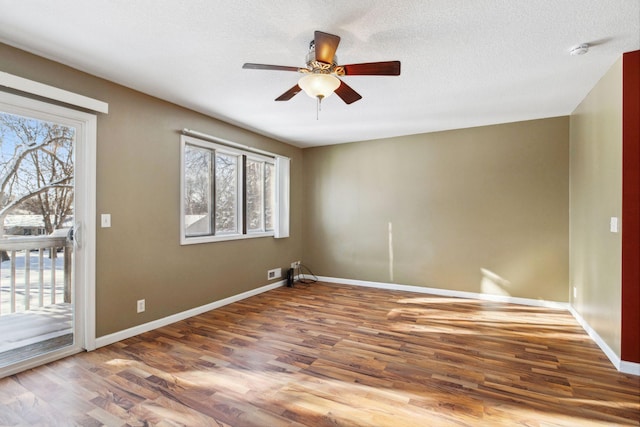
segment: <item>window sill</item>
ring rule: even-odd
[[[240,240],[251,239],[255,238],[268,237],[274,237],[275,233],[273,231],[269,232],[251,233],[242,235],[236,234],[227,235],[211,236],[204,236],[182,237],[180,244],[185,245],[208,243],[227,241]]]

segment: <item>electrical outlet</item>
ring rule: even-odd
[[[295,261],[291,263],[291,268],[295,269],[300,267],[300,261]]]
[[[277,269],[268,270],[268,280],[270,280],[280,278],[282,277],[282,272],[281,268],[275,268]]]
[[[574,299],[577,298],[577,287],[574,286],[573,289],[573,297]]]
[[[146,307],[145,306],[145,299],[142,299],[137,301],[137,313],[141,313],[145,311]]]

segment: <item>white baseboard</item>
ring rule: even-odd
[[[631,375],[640,376],[640,363],[631,362],[625,361],[621,361],[618,370],[623,373],[629,374]]]
[[[619,372],[633,375],[640,376],[640,363],[631,362],[622,360],[616,353],[586,321],[575,309],[574,307],[570,306],[569,310],[578,322],[592,339],[596,343],[609,359]]]
[[[330,277],[318,277],[318,280],[330,283],[344,284],[394,290],[422,293],[434,295],[459,298],[474,299],[534,306],[567,310],[569,307],[569,303],[506,296],[460,291],[442,289],[408,285],[395,284],[347,279],[334,278]]]
[[[621,360],[619,356],[615,353],[597,333],[569,303],[522,298],[460,291],[449,290],[416,286],[366,281],[328,277],[318,277],[318,280],[330,283],[344,284],[394,290],[406,291],[451,297],[462,298],[475,299],[543,307],[568,310],[609,359],[617,370],[623,373],[640,376],[640,364]]]
[[[285,279],[271,284],[220,300],[166,317],[114,333],[96,338],[95,343],[97,348],[105,346],[149,331],[180,321],[203,313],[259,294],[282,286],[286,283]]]
[[[615,352],[602,338],[586,321],[575,309],[575,308],[569,305],[569,310],[574,317],[587,333],[591,338],[600,348],[605,354],[616,368],[616,369],[620,370],[621,364],[621,359]]]

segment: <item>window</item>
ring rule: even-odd
[[[247,219],[246,223],[248,232],[256,232],[274,230],[273,218],[273,214],[275,203],[275,162],[257,159],[246,158],[246,207]]]
[[[181,140],[182,166],[181,179],[181,244],[187,244],[268,236],[281,237],[288,237],[288,159],[247,149],[240,149],[233,146],[220,144],[184,135]]]

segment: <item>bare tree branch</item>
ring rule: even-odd
[[[3,224],[5,219],[7,215],[11,210],[25,201],[37,195],[55,188],[69,188],[73,189],[73,184],[65,184],[62,182],[68,181],[72,178],[66,177],[56,182],[45,185],[42,187],[11,202],[5,206],[0,210],[0,224]]]
[[[67,216],[73,215],[73,142],[74,132],[73,128],[62,125],[0,112],[0,143],[3,149],[0,154],[0,228],[11,210],[20,207],[30,212],[42,215],[48,233],[63,224]]]

